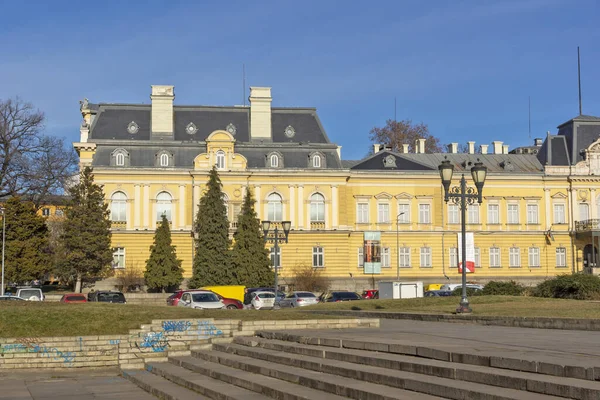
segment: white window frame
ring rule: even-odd
[[[271,193],[267,198],[267,216],[269,221],[282,221],[283,207],[283,200],[281,196],[276,193]]]
[[[362,247],[360,247],[356,250],[358,250],[358,268],[360,269],[364,268],[364,248]]]
[[[507,206],[507,224],[515,225],[520,223],[519,212],[519,204],[511,204],[510,202]]]
[[[448,224],[459,224],[460,222],[460,209],[458,205],[456,204],[448,203]]]
[[[118,247],[113,249],[113,264],[112,262],[113,269],[125,269],[126,255],[126,251],[124,247]]]
[[[566,222],[566,216],[565,212],[566,208],[564,203],[555,203],[553,206],[553,216],[554,224],[565,224]]]
[[[118,166],[124,166],[125,164],[125,155],[122,153],[120,152],[115,155],[115,165]]]
[[[519,247],[514,247],[514,246],[509,248],[509,267],[512,268],[520,268],[521,266],[521,252]]]
[[[313,246],[312,251],[312,267],[315,268],[324,268],[324,251],[323,247],[319,246]]]
[[[527,224],[539,224],[539,208],[537,204],[527,204]]]
[[[422,224],[431,224],[431,204],[427,203],[420,203],[419,206],[419,223]]]
[[[173,212],[172,208],[173,202],[173,198],[171,194],[165,191],[161,191],[163,192],[158,193],[156,199],[156,210],[157,222],[160,222],[162,219],[162,215],[165,214],[168,221],[172,221],[172,216]]]
[[[118,192],[113,193],[111,197],[111,221],[125,222],[127,220],[126,216],[127,206],[127,197],[124,192],[120,191],[116,191]]]
[[[325,197],[320,193],[315,193],[311,196],[310,203],[310,222],[325,222]]]
[[[431,247],[421,247],[420,250],[420,267],[423,268],[431,268],[432,266],[432,254]]]
[[[270,157],[270,167],[273,168],[278,168],[279,166],[279,158],[277,154],[272,154]]]
[[[410,223],[410,203],[399,203],[397,204],[398,210],[398,218],[397,222],[400,224],[406,224]]]
[[[390,204],[387,202],[379,202],[377,208],[378,206],[378,223],[390,223]]]
[[[449,248],[449,267],[452,268],[458,268],[458,262],[459,264],[458,255],[458,248],[456,247],[453,247]]]
[[[380,266],[383,268],[390,268],[391,266],[391,252],[389,247],[382,247],[381,260],[382,265]]]
[[[45,216],[49,216],[51,215],[51,211],[50,208],[43,208],[42,211],[42,215]]]
[[[410,268],[411,266],[411,254],[410,247],[402,247],[400,248],[399,249],[399,255],[400,259],[399,260],[399,264],[400,268]]]
[[[490,247],[489,250],[489,264],[490,268],[501,268],[501,251],[499,247]]]
[[[493,203],[489,204],[488,203],[488,208],[487,223],[490,224],[500,224],[500,215],[499,204]]]
[[[163,167],[168,167],[169,165],[169,158],[168,154],[164,153],[160,155],[160,166]]]
[[[312,163],[314,168],[320,168],[321,166],[321,156],[319,155],[314,155],[312,159]]]
[[[540,251],[540,247],[529,247],[528,254],[529,268],[537,268],[541,267]]]
[[[467,218],[468,224],[480,224],[480,207],[478,203],[473,203],[475,204],[469,204],[467,210]]]
[[[479,247],[475,247],[474,250],[474,259],[476,269],[481,267],[481,252]]]
[[[369,203],[357,203],[357,223],[369,223]]]
[[[223,150],[220,150],[216,152],[216,160],[215,164],[217,169],[222,170],[226,168],[225,153]]]
[[[579,213],[579,221],[585,221],[589,219],[590,219],[590,215],[589,210],[590,212],[589,204],[585,203],[579,203],[578,209]]]
[[[269,250],[269,255],[270,265],[274,270],[277,264],[277,269],[279,272],[281,269],[281,261],[282,251],[281,247],[278,248],[277,255],[277,263],[276,265],[275,262],[275,247],[271,247]]]
[[[563,268],[567,267],[567,256],[566,247],[557,247],[556,250],[556,267],[559,268]]]

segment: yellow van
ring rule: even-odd
[[[236,299],[242,302],[244,301],[244,290],[246,287],[242,285],[226,285],[222,286],[206,286],[199,289],[209,290],[214,292],[220,295],[225,298],[229,298]]]
[[[440,290],[443,285],[444,284],[430,284],[425,287],[425,291],[436,290]]]

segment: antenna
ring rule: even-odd
[[[396,109],[397,111],[396,101],[396,97],[394,97],[394,122],[397,122]]]
[[[529,96],[528,98],[529,102],[528,107],[529,125],[529,131],[528,129],[529,135],[529,139],[531,139],[531,97]]]
[[[246,106],[246,94],[245,88],[246,90],[245,72],[245,65],[243,62],[243,105]]]
[[[580,49],[578,45],[577,49],[578,63],[578,77],[579,97],[579,115],[582,115],[582,102],[581,87],[581,83],[580,64]]]

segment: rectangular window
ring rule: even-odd
[[[357,206],[357,223],[368,223],[369,221],[369,204],[367,203],[358,203]]]
[[[509,267],[519,267],[521,266],[520,253],[520,248],[515,247],[511,247],[509,250]]]
[[[558,247],[557,249],[556,247],[556,267],[558,268],[567,266],[566,261],[566,248],[562,247]]]
[[[458,266],[458,249],[454,247],[453,247],[449,249],[449,264],[450,268],[457,268]]]
[[[488,210],[487,223],[490,224],[498,224],[500,223],[499,218],[499,205],[497,204],[488,204]]]
[[[535,204],[528,204],[527,207],[527,223],[530,224],[538,224],[538,206]]]
[[[281,258],[281,248],[278,249],[277,256],[277,258],[275,254],[275,248],[271,246],[270,251],[270,256],[271,266],[278,269],[278,271],[281,267],[281,262],[280,264]]]
[[[410,204],[398,204],[398,223],[410,223]]]
[[[589,219],[589,205],[586,203],[580,203],[579,206],[579,215],[580,221],[584,221]]]
[[[45,216],[50,216],[51,212],[49,208],[43,208],[42,211],[42,215]]]
[[[431,258],[431,248],[429,247],[421,247],[420,252],[420,267],[426,267],[428,268],[432,266]]]
[[[460,223],[460,219],[459,206],[455,204],[448,204],[448,223],[451,224],[458,224]]]
[[[390,248],[388,247],[383,247],[382,250],[382,256],[381,260],[382,264],[382,268],[389,268],[391,267],[390,263],[391,259],[390,254]]]
[[[554,204],[554,224],[564,224],[566,223],[565,212],[565,205],[563,204]]]
[[[378,223],[390,223],[389,203],[379,203],[378,206]]]
[[[361,248],[358,248],[358,268],[363,268],[364,266],[364,255],[363,251],[364,251],[363,247],[359,247]]]
[[[419,204],[419,223],[424,224],[430,224],[431,222],[430,209],[430,204]]]
[[[400,267],[404,267],[406,268],[411,267],[410,247],[403,247],[399,249],[399,255],[400,259],[399,263]]]
[[[500,248],[496,247],[491,247],[489,250],[490,263],[490,267],[492,268],[496,268],[501,267],[500,254]]]
[[[125,248],[121,247],[118,247],[113,249],[113,260],[112,267],[116,269],[124,269],[125,267]]]
[[[537,247],[530,247],[529,250],[529,267],[531,268],[540,267],[540,249]]]
[[[519,208],[518,204],[508,204],[508,211],[507,218],[508,216],[507,223],[510,224],[519,224]]]
[[[469,205],[467,210],[468,212],[468,223],[471,224],[478,224],[480,223],[480,219],[479,217],[480,213],[480,209],[479,204],[472,204],[470,205]]]
[[[481,266],[480,248],[479,247],[475,247],[474,249],[475,267],[480,268]]]
[[[313,247],[313,252],[312,250],[313,258],[313,262],[312,264],[313,268],[323,268],[324,266],[324,252],[323,247],[317,246],[318,247]]]

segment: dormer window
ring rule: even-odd
[[[111,155],[111,159],[110,164],[111,166],[124,167],[128,167],[129,165],[129,153],[124,149],[120,148],[114,150]]]
[[[321,166],[321,157],[319,155],[315,155],[313,158],[313,163],[312,163],[314,168],[320,168]]]
[[[325,163],[325,159],[324,155],[320,152],[314,152],[309,155],[308,163],[308,167],[311,168],[324,168],[326,167]]]
[[[218,150],[216,154],[216,168],[219,169],[225,169],[226,164],[225,163],[225,152],[221,150]]]
[[[270,167],[273,168],[277,168],[279,165],[279,158],[276,154],[272,154],[270,157]]]
[[[169,166],[169,158],[167,154],[164,153],[160,155],[160,165],[161,167],[165,167]]]
[[[265,155],[265,167],[268,168],[279,168],[279,169],[284,167],[284,161],[283,154],[277,151],[272,151],[274,152],[270,152]]]
[[[125,155],[122,153],[117,153],[115,157],[115,165],[118,166],[124,166],[125,164]]]
[[[163,150],[164,151],[161,151],[155,155],[155,166],[164,168],[173,166],[173,157],[171,153],[167,151]]]

